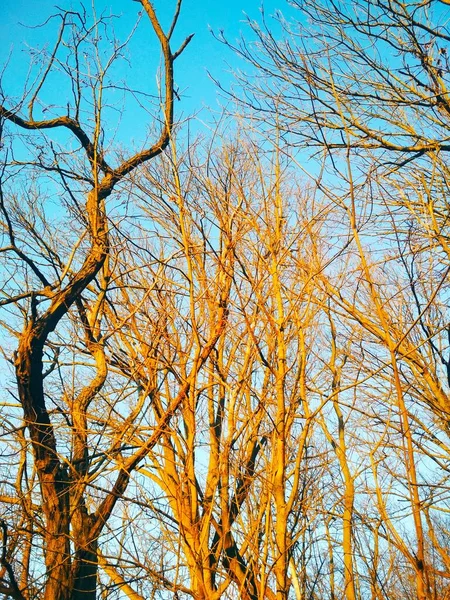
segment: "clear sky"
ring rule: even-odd
[[[195,33],[194,38],[182,57],[176,62],[176,78],[182,99],[176,106],[177,112],[185,116],[200,112],[200,118],[205,118],[207,111],[201,107],[208,106],[219,110],[218,90],[208,75],[208,71],[224,85],[229,86],[232,80],[230,70],[242,66],[236,56],[213,37],[211,29],[217,33],[222,29],[230,41],[235,40],[242,34],[251,39],[251,33],[245,21],[247,15],[253,19],[260,19],[261,0],[228,0],[219,2],[203,0],[184,0],[177,30],[177,40],[181,40],[190,33]],[[79,9],[80,3],[75,0],[42,0],[35,2],[28,0],[3,0],[0,7],[0,63],[3,64],[11,51],[10,65],[4,77],[3,92],[7,95],[20,93],[30,60],[29,47],[53,46],[59,22],[54,20],[42,29],[32,29],[26,26],[36,25],[58,11],[55,7]],[[129,53],[130,64],[127,72],[123,72],[123,79],[144,81],[147,76],[154,86],[158,55],[148,23],[142,22],[132,42]],[[132,0],[95,0],[96,13],[122,15],[115,22],[117,38],[124,38],[131,29],[141,6]],[[162,21],[167,24],[173,11],[175,0],[153,0]],[[286,0],[266,0],[264,4],[266,15],[271,15],[275,9],[287,10]],[[58,82],[49,80],[43,93],[63,95]],[[84,3],[88,12],[92,11],[91,0]]]

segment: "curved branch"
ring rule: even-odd
[[[62,127],[71,131],[79,141],[84,149],[91,164],[96,164],[105,174],[110,173],[112,170],[105,160],[102,154],[96,151],[95,147],[79,123],[74,119],[68,116],[60,116],[52,119],[36,121],[24,119],[14,112],[0,104],[0,118],[3,118],[13,123],[26,130],[37,130],[52,129]]]

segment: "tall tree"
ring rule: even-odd
[[[260,23],[249,22],[257,38],[253,44],[244,40],[232,47],[253,66],[249,73],[240,77],[246,88],[240,100],[265,127],[283,131],[286,140],[299,150],[303,167],[320,191],[342,212],[332,235],[352,261],[328,274],[324,283],[342,336],[346,327],[363,327],[362,345],[375,341],[377,361],[383,356],[385,377],[390,381],[392,408],[397,414],[405,470],[404,475],[415,542],[412,554],[389,517],[382,491],[378,490],[378,508],[393,538],[415,573],[417,598],[432,598],[433,571],[425,531],[433,538],[433,526],[423,508],[430,495],[426,473],[419,468],[423,437],[419,432],[437,427],[444,455],[449,453],[449,352],[446,301],[448,293],[448,161],[449,83],[450,79],[448,9],[437,2],[402,2],[395,0],[357,0],[350,2],[308,0],[289,4],[299,11],[286,20],[280,12],[275,14],[276,26],[264,12]],[[346,597],[354,598],[354,576],[348,575]],[[358,285],[347,285],[350,272]],[[349,556],[346,572],[350,573],[352,560]],[[378,482],[376,461],[372,471]],[[352,487],[348,474],[343,483]],[[368,365],[366,353],[361,364]]]
[[[171,24],[165,33],[151,1],[141,0],[143,13],[156,37],[162,56],[160,112],[152,126],[156,134],[154,141],[127,155],[113,151],[107,138],[110,94],[115,89],[109,74],[122,59],[129,40],[119,41],[114,34],[110,17],[88,17],[86,10],[60,12],[52,18],[61,22],[54,47],[46,55],[31,86],[26,82],[22,98],[16,102],[3,94],[0,109],[0,129],[3,142],[0,199],[2,218],[3,287],[1,305],[9,311],[5,327],[17,340],[13,361],[17,382],[17,399],[24,414],[17,459],[22,464],[16,482],[17,497],[27,515],[19,530],[25,533],[10,533],[10,524],[2,520],[2,594],[19,599],[35,597],[35,591],[46,600],[93,599],[97,596],[98,542],[118,500],[124,495],[132,472],[146,454],[144,448],[132,454],[106,479],[100,465],[107,446],[98,441],[100,432],[87,424],[115,392],[108,389],[107,339],[112,334],[104,329],[104,315],[115,266],[111,258],[113,220],[107,202],[133,170],[162,153],[171,139],[174,122],[174,63],[191,38],[187,38],[177,50],[170,45],[182,3],[177,2]],[[85,366],[75,369],[73,382],[68,383],[67,361],[77,363],[82,355]],[[54,81],[68,96],[48,101],[49,89]],[[119,452],[122,443],[117,437],[110,441],[110,452]],[[31,465],[24,439],[29,439],[33,456]],[[36,563],[43,554],[45,573]],[[97,481],[98,495],[87,490]]]
[[[4,446],[0,458],[0,593],[13,598],[182,599],[309,600],[441,600],[449,591],[448,497],[449,439],[447,183],[445,111],[433,102],[432,85],[444,86],[446,77],[446,32],[436,3],[358,2],[342,5],[309,1],[294,3],[304,15],[292,24],[279,17],[281,36],[253,23],[259,42],[239,49],[259,69],[245,87],[246,100],[254,110],[250,125],[240,116],[238,135],[215,132],[214,138],[188,143],[173,122],[173,63],[188,41],[175,53],[170,44],[181,6],[165,34],[150,3],[142,0],[142,21],[149,19],[162,50],[163,75],[155,96],[155,119],[149,126],[157,141],[128,154],[111,133],[124,73],[113,68],[128,56],[106,16],[89,21],[84,13],[63,13],[55,48],[48,51],[32,90],[18,102],[4,98],[2,112],[3,165],[1,183],[3,351],[17,377],[6,386],[1,405]],[[67,77],[69,105],[60,110],[49,99],[53,81],[63,82]],[[151,101],[151,90],[126,90],[138,104]],[[397,54],[385,62],[382,51],[395,46]]]

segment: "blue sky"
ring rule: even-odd
[[[232,42],[242,34],[249,38],[251,33],[245,21],[245,14],[254,19],[259,19],[261,0],[229,0],[225,2],[211,2],[199,0],[184,0],[177,30],[177,40],[181,40],[190,33],[195,33],[194,39],[176,64],[176,78],[183,100],[177,104],[177,112],[185,117],[197,113],[200,119],[208,119],[208,110],[202,107],[211,107],[218,113],[224,101],[218,98],[218,90],[208,75],[208,71],[224,85],[229,86],[233,80],[230,70],[243,66],[234,54],[213,38],[211,29],[218,33],[221,29]],[[26,26],[41,23],[50,15],[56,13],[55,5],[65,8],[77,8],[81,4],[74,0],[41,0],[35,3],[28,0],[3,0],[0,10],[0,63],[3,64],[11,51],[10,65],[4,77],[3,91],[6,95],[19,94],[26,76],[30,58],[28,47],[51,47],[55,39],[58,23],[54,20],[42,29],[32,29]],[[142,21],[130,47],[130,66],[123,73],[124,80],[150,81],[154,85],[158,55],[148,24]],[[115,22],[116,35],[122,39],[131,29],[141,6],[131,0],[96,0],[95,4],[97,13],[121,15]],[[176,0],[155,0],[154,4],[162,21],[167,23],[172,14]],[[264,4],[266,14],[270,16],[276,8],[286,9],[286,0],[267,0]],[[58,82],[50,80],[42,94],[62,96],[62,92]],[[84,4],[90,13],[92,4],[90,0]],[[133,117],[128,110],[127,119]],[[66,105],[61,97],[61,106]]]

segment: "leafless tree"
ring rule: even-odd
[[[417,598],[437,597],[435,582],[446,570],[433,568],[428,537],[437,541],[424,505],[435,511],[446,509],[436,501],[437,489],[442,498],[446,496],[446,460],[438,466],[434,483],[423,468],[424,454],[434,460],[448,455],[449,391],[448,368],[449,355],[447,298],[448,292],[448,230],[447,217],[448,143],[448,43],[450,39],[445,8],[438,3],[365,0],[343,3],[330,1],[310,0],[289,3],[294,11],[272,17],[263,13],[260,22],[249,22],[257,41],[235,43],[220,37],[253,67],[239,79],[245,85],[239,99],[266,131],[282,131],[285,140],[298,150],[298,163],[324,197],[334,204],[342,217],[335,217],[334,238],[343,251],[342,259],[326,272],[323,285],[329,296],[331,322],[335,323],[336,334],[330,339],[332,354],[342,354],[346,370],[351,368],[353,353],[335,345],[334,339],[346,339],[351,350],[360,334],[360,373],[369,367],[368,380],[377,381],[379,392],[391,413],[383,418],[385,429],[375,447],[386,452],[385,441],[393,435],[398,441],[388,443],[389,455],[403,456],[404,473],[391,479],[394,487],[403,477],[415,539],[413,553],[390,515],[390,500],[379,478],[379,468],[385,461],[370,451],[377,506],[389,538],[414,572]],[[348,560],[346,597],[355,598],[354,547]],[[344,467],[343,478],[350,495],[355,479]],[[338,447],[337,458],[345,456],[344,437]],[[340,382],[340,362],[335,362],[335,381]],[[446,561],[446,550],[436,551]],[[359,402],[354,405],[359,412],[363,405]],[[349,518],[354,527],[355,512]]]
[[[268,17],[252,25],[259,41],[236,48],[259,70],[246,80],[244,104],[253,111],[251,121],[225,119],[212,138],[188,143],[173,117],[173,64],[190,39],[175,52],[170,46],[181,4],[165,34],[150,2],[142,0],[142,20],[149,18],[162,52],[163,71],[150,130],[156,140],[128,155],[112,135],[113,95],[122,87],[108,75],[128,48],[114,37],[111,21],[104,16],[90,21],[85,13],[63,13],[56,44],[19,101],[4,98],[1,110],[3,157],[1,179],[3,355],[17,378],[5,384],[1,406],[4,443],[0,461],[0,593],[22,599],[145,598],[346,600],[440,600],[448,595],[449,419],[448,263],[446,125],[446,30],[437,4],[364,1],[351,4],[293,2],[304,16],[291,24],[278,15],[280,37],[270,30]],[[55,72],[69,81],[68,107],[45,105],[47,85]],[[151,101],[148,90],[125,89],[139,103]],[[397,52],[388,62],[382,54],[387,47]]]
[[[174,121],[174,63],[191,38],[187,38],[176,51],[170,43],[182,5],[178,1],[168,33],[163,30],[151,1],[141,0],[142,18],[147,19],[161,50],[162,64],[160,99],[161,106],[152,123],[155,139],[128,156],[117,155],[107,134],[111,91],[115,91],[109,74],[124,57],[128,40],[120,41],[114,36],[109,17],[89,17],[86,12],[61,12],[51,18],[60,23],[56,41],[39,66],[35,79],[25,82],[23,95],[18,101],[1,94],[0,119],[3,158],[1,174],[0,203],[2,226],[2,300],[6,332],[16,339],[13,362],[18,390],[11,392],[23,412],[22,425],[16,409],[7,426],[11,436],[19,432],[15,449],[18,468],[15,490],[9,489],[3,498],[12,514],[17,503],[23,511],[15,526],[10,519],[2,521],[2,594],[15,598],[41,597],[54,600],[96,597],[99,554],[98,541],[118,501],[125,493],[131,473],[145,455],[146,449],[131,453],[114,472],[100,469],[123,449],[121,439],[103,441],[101,417],[121,396],[108,381],[110,369],[105,351],[111,331],[104,329],[104,315],[115,267],[111,252],[114,218],[108,206],[120,192],[121,183],[139,166],[162,153],[171,139]],[[53,104],[47,104],[48,88],[56,75],[62,94],[67,91],[67,97],[52,99]]]

